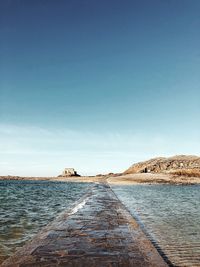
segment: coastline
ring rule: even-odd
[[[78,214],[78,224],[80,227],[80,220],[84,213],[82,208],[86,205],[86,213],[88,210],[88,203],[90,206],[92,202],[92,212],[97,212],[97,214],[102,214],[97,207],[98,207],[92,199],[88,199],[91,197],[90,191],[90,187],[94,189],[94,194],[98,197],[98,192],[101,193],[101,189],[97,192],[95,188],[105,187],[107,193],[107,188],[110,188],[112,192],[112,185],[118,186],[118,189],[123,190],[123,187],[120,188],[120,186],[127,185],[146,185],[150,184],[165,185],[163,184],[170,185],[168,184],[174,185],[174,190],[177,185],[194,185],[193,179],[195,179],[196,184],[199,184],[199,179],[196,178],[176,177],[167,174],[163,174],[141,173],[142,174],[126,175],[120,175],[112,174],[105,176],[87,177],[89,176],[81,177],[22,177],[16,176],[0,177],[0,180],[21,181],[52,181],[51,186],[54,187],[53,182],[60,181],[60,182],[89,183],[89,190],[87,194],[86,192],[87,197],[85,197],[85,194],[76,202],[70,207],[70,211],[64,217],[65,221],[62,222],[66,225],[69,218],[69,226],[73,234],[66,237],[66,246],[71,246],[74,240],[74,233],[77,234],[77,229],[73,229],[71,223],[71,218],[73,221],[76,217],[70,218],[74,216],[80,208],[80,214]],[[10,257],[4,262],[0,266],[13,266],[12,263],[13,262],[22,260],[22,265],[26,267],[26,263],[29,264],[29,260],[37,261],[43,258],[43,253],[52,255],[52,251],[50,250],[48,245],[51,240],[54,246],[50,247],[54,249],[55,243],[59,242],[60,238],[57,239],[56,235],[52,234],[52,231],[58,232],[57,229],[57,219],[55,218],[50,224],[54,224],[56,228],[49,231],[45,232],[46,227],[42,228],[34,238],[29,241],[20,249]],[[73,247],[71,252],[66,254],[66,259],[74,260],[78,262],[79,255],[74,254],[74,251],[84,251],[83,257],[88,254],[88,261],[90,258],[92,249],[88,243],[88,247],[87,251],[81,247]],[[142,240],[147,240],[148,236],[146,234],[140,238],[134,239],[140,249],[141,253],[144,254],[146,246],[146,241],[143,243],[139,242]],[[76,244],[82,243],[82,241],[86,242],[85,237],[88,235],[87,228],[85,233],[80,231],[76,238]],[[99,238],[95,235],[96,227],[96,222],[92,224],[95,228],[91,232],[92,238]],[[109,212],[106,218],[114,218],[111,215],[110,210],[106,204],[103,212],[109,210]],[[161,250],[161,254],[159,253],[166,262],[167,263],[171,261]],[[61,256],[61,260],[63,260],[63,249],[59,253],[54,256],[56,260]],[[120,222],[125,213],[127,209],[123,209],[122,213],[119,217]],[[36,256],[32,257],[32,249],[39,251]],[[85,218],[89,218],[86,215],[83,219],[83,230],[85,226]],[[127,220],[127,224],[131,227],[132,221]],[[108,221],[104,221],[105,225],[110,224],[110,219]],[[120,237],[119,236],[117,231],[117,236],[111,237],[115,239]],[[102,245],[101,241],[98,240],[94,242]],[[100,193],[99,198],[100,196],[101,201],[105,201],[106,199],[102,198]],[[113,203],[113,199],[110,198],[109,205]],[[142,230],[139,223],[137,229]],[[123,239],[125,233],[123,229],[122,237]],[[60,227],[61,221],[58,222],[58,227]],[[185,182],[180,183],[181,178]],[[66,236],[66,229],[62,229],[65,233]],[[103,217],[101,217],[101,227],[102,223]],[[4,184],[9,186],[9,182]],[[138,222],[134,220],[134,225]],[[150,241],[150,245],[155,244]],[[96,214],[92,217],[96,218]],[[137,187],[134,188],[138,191]],[[190,188],[196,188],[195,186]],[[35,238],[39,236],[39,239]],[[111,248],[114,248],[113,244]],[[26,257],[28,253],[28,259]],[[155,266],[154,264],[149,266]],[[58,229],[60,234],[60,228],[59,229]],[[191,189],[188,187],[189,191]],[[32,248],[32,243],[34,245]],[[96,202],[99,203],[99,200]],[[99,230],[102,232],[102,229]],[[50,239],[47,237],[50,236]],[[42,250],[39,248],[42,247]],[[108,259],[110,259],[110,255]],[[93,261],[93,257],[91,260]],[[63,186],[64,184],[60,185]],[[25,255],[22,257],[20,256]],[[107,244],[106,247],[107,250]]]
[[[115,177],[108,177],[106,181],[110,184],[123,185],[144,184],[163,184],[182,185],[187,185],[200,184],[200,177],[190,177],[174,175],[170,174],[158,173],[139,173],[135,174],[128,174]]]
[[[125,174],[113,175],[91,176],[86,176],[56,177],[32,177],[10,176],[0,176],[0,180],[4,180],[35,181],[44,181],[65,182],[77,182],[92,183],[107,182],[108,184],[123,185],[146,184],[164,184],[185,185],[200,184],[200,177],[189,177],[170,174],[158,173],[138,173],[136,174]]]

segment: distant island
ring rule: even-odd
[[[177,155],[179,156],[167,157],[169,158],[163,157],[159,157],[155,158],[142,162],[137,163],[132,165],[129,169],[127,169],[124,173],[128,174],[139,173],[145,173],[149,172],[156,173],[171,173],[179,175],[195,176],[200,177],[200,157],[196,156],[186,155]]]
[[[143,162],[135,163],[129,168],[122,173],[110,173],[105,175],[99,174],[95,176],[81,176],[72,168],[65,168],[61,175],[59,175],[56,177],[25,177],[8,175],[6,176],[0,176],[0,180],[42,180],[55,181],[78,182],[106,182],[114,184],[139,184],[143,183],[156,184],[200,184],[200,157],[196,156],[186,155],[179,155],[171,157],[159,157],[148,160]]]
[[[115,179],[114,173],[112,178],[108,178],[108,182],[113,183],[129,184],[130,183],[153,183],[176,184],[200,184],[200,157],[191,155],[177,155],[172,157],[158,157],[145,161],[134,164],[118,177],[120,177],[119,179]]]
[[[58,175],[58,177],[69,177],[80,176],[74,168],[65,168],[61,175]]]

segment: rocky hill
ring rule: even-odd
[[[186,155],[177,155],[179,156],[168,157],[168,158],[164,157],[160,157],[151,159],[143,162],[141,162],[134,164],[128,169],[123,173],[127,174],[140,173],[151,172],[156,173],[169,172],[186,169],[200,170],[200,157],[196,156]]]

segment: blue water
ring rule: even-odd
[[[160,252],[170,262],[175,266],[191,266],[195,267],[200,266],[200,185],[193,185],[187,186],[177,185],[129,185],[123,186],[113,186],[112,187],[119,198],[125,205],[140,224],[145,232]]]
[[[83,195],[91,184],[81,183],[49,182],[50,181],[0,181],[0,263],[9,256],[13,254],[14,251],[35,235],[38,231],[40,229],[54,219],[58,213],[69,207],[72,203]]]

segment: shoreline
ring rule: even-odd
[[[121,185],[160,185],[168,184],[175,185],[193,185],[193,184],[190,178],[190,183],[186,182],[181,184],[177,182],[177,179],[180,179],[182,177],[176,177],[176,184],[175,181],[169,183],[168,180],[174,178],[174,176],[163,174],[153,174],[147,173],[149,174],[120,175],[116,176],[117,175],[100,176],[94,177],[90,176],[80,177],[30,177],[8,176],[9,177],[1,176],[0,180],[6,180],[11,181],[15,180],[22,181],[50,181],[54,182],[58,181],[63,182],[75,182],[81,183],[79,182],[85,183],[89,182],[94,184],[89,184],[89,189],[79,200],[74,202],[74,205],[71,206],[68,211],[64,216],[65,222],[65,226],[67,221],[69,218],[69,226],[72,232],[72,241],[70,236],[66,237],[66,242],[68,242],[68,238],[70,243],[66,243],[67,246],[73,243],[74,239],[74,233],[77,234],[77,229],[72,230],[71,225],[71,216],[74,216],[80,208],[80,213],[78,216],[78,224],[80,224],[80,217],[79,215],[83,216],[82,208],[88,203],[93,205],[92,211],[96,211],[95,210],[96,205],[93,200],[91,201],[88,199],[91,197],[90,188],[94,188],[98,188],[102,186],[106,188],[110,188],[113,192],[112,185],[120,186]],[[25,261],[29,260],[32,255],[32,248],[39,252],[35,259],[35,255],[31,260],[35,261],[42,259],[43,262],[43,255],[39,254],[44,252],[46,256],[49,252],[51,256],[52,251],[48,251],[48,247],[49,241],[53,242],[53,247],[55,244],[54,240],[59,242],[60,239],[54,239],[54,233],[52,236],[52,231],[58,231],[54,229],[49,229],[44,226],[33,238],[26,242],[24,246],[18,250],[4,261],[0,262],[0,266],[14,266],[10,263],[22,260],[22,265],[26,267],[26,263],[28,264],[30,263]],[[144,236],[141,236],[141,241],[147,238],[157,251],[159,247],[155,247],[153,242],[148,239],[148,235],[143,231],[141,226],[135,218],[131,214],[131,218],[135,221],[130,220],[134,225],[138,223],[137,229],[139,229],[143,232]],[[67,251],[66,257],[78,261],[77,257],[74,252],[76,248],[78,252],[82,251],[82,246],[80,247],[73,247],[72,250],[73,253],[69,255]],[[84,245],[87,240],[84,239],[88,232],[79,232],[76,243],[80,244],[83,236]],[[139,238],[135,239],[135,240],[140,248],[143,255],[143,250],[146,246],[146,240],[145,244],[140,242]],[[159,252],[159,254],[166,263],[170,262],[167,256]],[[62,254],[63,256],[63,249],[62,251],[55,255],[56,260],[61,256],[61,260],[63,259]],[[46,226],[54,225],[57,227],[57,219],[55,219]],[[84,252],[83,257],[88,253],[89,257],[91,256],[91,251],[89,243],[88,251]],[[98,238],[92,230],[92,238]],[[125,208],[122,213],[123,217],[127,209],[127,208]],[[106,226],[111,221],[105,221]],[[97,193],[94,194],[98,196],[98,195],[96,189],[93,191]],[[97,240],[98,244],[102,244],[101,241]],[[62,222],[59,220],[58,228]],[[119,234],[113,239],[119,238]],[[130,221],[126,222],[131,226]],[[110,214],[105,218],[110,218]],[[94,225],[96,232],[96,222]],[[122,218],[120,214],[120,223]],[[45,242],[45,246],[43,246],[43,241]],[[28,253],[28,259],[25,258]],[[101,197],[101,201],[105,201]],[[59,214],[62,215],[64,211]],[[85,211],[88,211],[87,207]],[[96,218],[96,215],[92,217]],[[43,247],[41,251],[40,247]],[[120,202],[122,201],[117,198]],[[113,199],[109,204],[112,203]],[[114,193],[115,197],[117,195]],[[66,231],[64,230],[66,236]],[[123,239],[124,231],[122,237]],[[50,185],[53,186],[53,183]],[[50,239],[47,237],[50,236]],[[84,218],[83,224],[85,220]],[[20,256],[24,255],[24,257]],[[93,261],[93,257],[91,260]],[[59,231],[60,234],[60,227]],[[8,184],[9,187],[9,181]],[[87,218],[87,216],[84,217]],[[102,229],[99,230],[102,231]],[[107,244],[106,247],[107,250]]]
[[[189,185],[200,184],[200,177],[189,177],[170,174],[156,173],[139,173],[135,174],[123,174],[119,175],[91,176],[82,176],[60,177],[32,177],[10,176],[0,176],[0,180],[31,181],[42,181],[65,182],[76,182],[81,183],[79,182],[88,183],[97,183],[102,182],[114,185],[125,185],[148,184],[164,184],[185,185]]]

